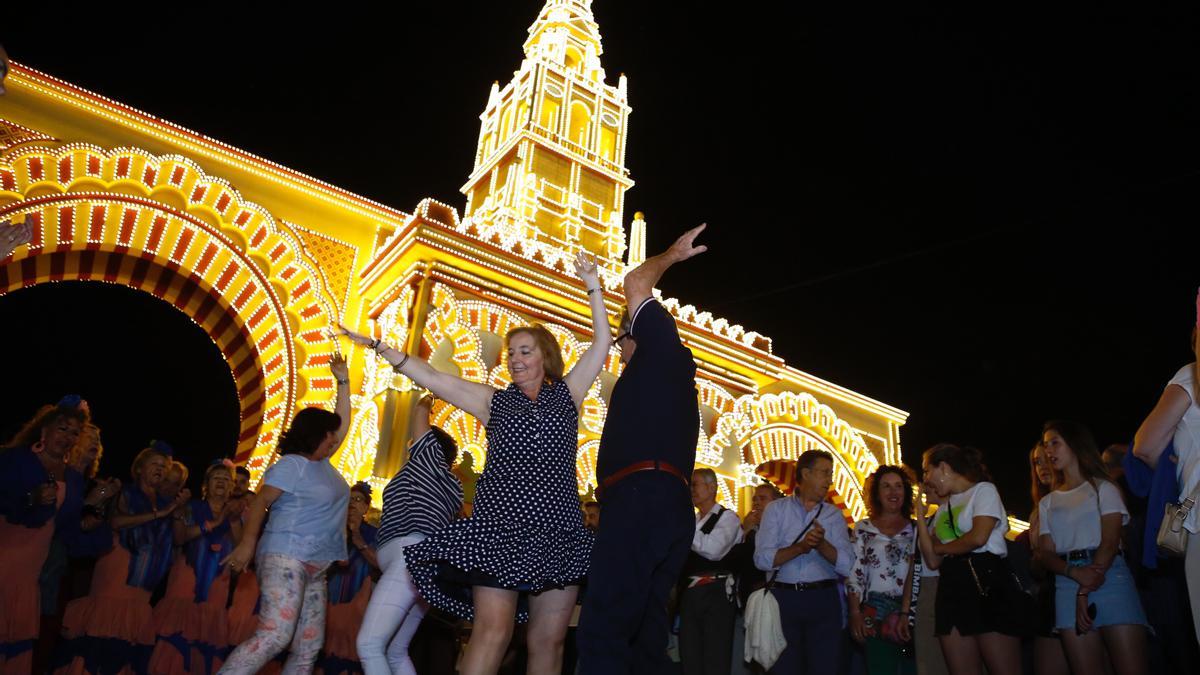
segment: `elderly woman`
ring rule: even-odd
[[[155,441],[136,456],[131,469],[133,481],[121,489],[109,521],[114,534],[114,547],[97,561],[89,594],[68,604],[63,622],[63,634],[70,641],[60,655],[61,672],[73,673],[118,671],[125,667],[144,667],[153,646],[151,594],[166,575],[171,564],[173,549],[171,523],[174,512],[186,503],[190,495],[185,488],[172,500],[157,492],[169,468],[171,449],[164,442]]]
[[[586,284],[591,306],[593,341],[572,370],[564,375],[562,354],[552,333],[538,325],[513,329],[504,339],[511,385],[501,390],[435,370],[428,363],[375,340],[342,329],[351,340],[371,347],[401,373],[456,407],[474,416],[487,428],[488,460],[476,488],[472,517],[459,520],[404,551],[409,570],[423,597],[431,604],[474,623],[460,671],[464,675],[496,673],[517,622],[529,621],[527,640],[530,673],[559,673],[565,637],[581,580],[586,577],[593,538],[583,525],[575,466],[579,409],[607,357],[612,339],[595,262],[582,253],[575,260],[576,271]]]
[[[311,672],[324,642],[327,592],[326,571],[331,564],[346,557],[346,521],[350,491],[344,479],[328,461],[344,440],[350,425],[349,375],[345,360],[338,356],[331,361],[330,369],[337,383],[336,413],[310,407],[300,411],[278,443],[280,459],[268,469],[261,482],[260,489],[247,510],[241,542],[226,559],[232,571],[243,571],[252,558],[256,558],[257,580],[261,590],[259,623],[254,634],[231,653],[219,672],[251,675],[290,646],[285,672]]]
[[[98,503],[104,496],[98,488],[83,498],[84,477],[67,466],[67,459],[89,417],[86,405],[77,397],[66,397],[56,405],[43,407],[0,452],[0,614],[0,673],[29,673],[32,667],[32,647],[39,631],[40,607],[39,575],[47,558],[58,523],[74,520],[80,529],[96,527],[98,520],[90,517],[83,523],[83,502]]]
[[[241,538],[241,501],[232,499],[233,467],[229,460],[216,460],[205,471],[201,498],[176,511],[172,528],[175,542],[184,548],[171,570],[165,594],[154,609],[154,622],[157,641],[150,663],[150,672],[163,675],[187,672],[209,674],[220,666],[220,654],[229,646],[226,604],[229,595],[230,575],[228,567],[220,564],[222,559],[230,553]]]
[[[868,497],[868,518],[859,521],[854,528],[855,561],[847,585],[850,630],[853,638],[866,646],[867,672],[871,675],[916,672],[915,663],[903,655],[901,646],[911,639],[909,624],[911,578],[917,535],[913,515],[913,482],[906,470],[899,466],[883,465],[867,478],[864,490]]]

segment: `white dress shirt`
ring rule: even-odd
[[[743,540],[740,520],[735,512],[727,509],[721,515],[709,534],[703,534],[701,528],[708,518],[724,508],[718,504],[704,514],[697,513],[696,518],[694,535],[692,545],[692,550],[705,559],[715,561],[723,559],[735,545]]]

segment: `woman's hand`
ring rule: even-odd
[[[600,288],[600,284],[597,263],[594,256],[589,256],[586,252],[580,251],[573,260],[576,274],[585,282],[586,287],[590,290]]]
[[[926,494],[923,487],[919,485],[917,499],[914,505],[914,510],[918,523],[923,527],[927,526],[927,517],[928,505],[926,501]]]
[[[244,570],[252,559],[255,551],[255,543],[248,540],[243,540],[228,556],[221,561],[222,565],[228,564],[230,570],[236,572]]]
[[[352,342],[361,346],[372,346],[375,342],[374,338],[355,332],[347,328],[343,325],[339,324],[339,331],[334,333],[334,337],[341,336],[347,337]]]
[[[426,394],[419,399],[416,405],[417,414],[428,417],[431,412],[435,402],[436,402],[436,398],[429,394]]]
[[[1103,571],[1095,566],[1079,567],[1069,568],[1068,576],[1078,583],[1080,587],[1080,592],[1091,592],[1098,589],[1104,583],[1105,575]]]
[[[332,375],[339,381],[344,381],[349,379],[349,369],[345,358],[340,354],[336,354],[331,358],[329,367]]]
[[[861,611],[850,612],[849,621],[851,634],[854,640],[860,643],[864,643],[869,634],[869,630],[866,625],[866,620]]]
[[[84,501],[84,505],[96,506],[103,502],[114,495],[120,490],[121,484],[118,478],[99,480],[89,492]]]
[[[237,520],[243,513],[247,505],[245,499],[229,499],[224,505],[218,517],[218,521],[230,521]]]
[[[6,220],[0,223],[0,259],[6,258],[13,250],[22,245],[29,243],[32,238],[32,229],[29,218],[22,223],[17,225],[12,225],[10,221]]]
[[[897,626],[896,634],[905,643],[913,641],[912,634],[907,611],[903,611]]]
[[[1086,594],[1077,594],[1076,599],[1076,632],[1080,635],[1086,634],[1092,630],[1093,623],[1093,619],[1089,614],[1088,608],[1089,604],[1089,596]]]
[[[190,489],[182,488],[170,505],[160,513],[165,514],[173,512],[177,509],[190,501],[191,497]]]

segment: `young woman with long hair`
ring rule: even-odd
[[[978,449],[942,443],[926,451],[923,459],[926,481],[944,501],[938,510],[947,512],[947,518],[934,520],[938,525],[932,532],[922,513],[918,510],[922,556],[941,571],[936,603],[936,633],[939,638],[948,668],[953,675],[978,673],[984,664],[992,675],[1018,675],[1020,671],[1020,637],[1027,632],[1027,610],[1031,609],[1008,564],[1005,534],[1008,529],[1007,514]]]
[[[1057,488],[1040,500],[1038,507],[1039,557],[1044,567],[1056,575],[1055,622],[1073,673],[1096,673],[1105,671],[1105,651],[1116,675],[1140,675],[1146,671],[1146,620],[1132,575],[1120,552],[1121,527],[1130,519],[1119,489],[1111,482],[1090,431],[1079,423],[1059,420],[1045,423],[1042,442],[1051,465],[1063,477]]]

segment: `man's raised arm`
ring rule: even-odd
[[[624,281],[624,288],[629,317],[632,321],[633,314],[644,301],[653,296],[653,290],[667,269],[672,265],[695,256],[707,250],[706,245],[694,246],[694,240],[706,228],[706,224],[702,224],[682,234],[665,252],[649,258],[636,268],[626,274]]]

